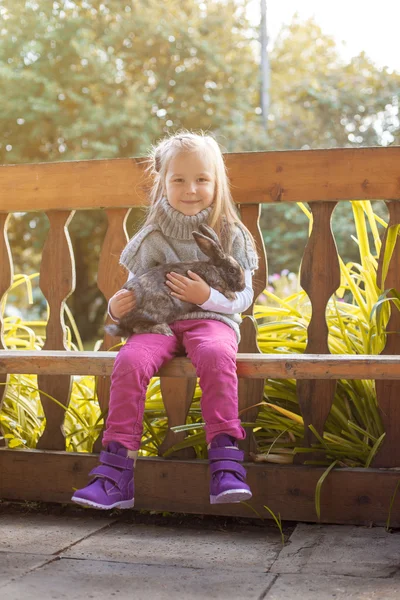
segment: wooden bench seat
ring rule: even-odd
[[[396,380],[400,379],[400,356],[396,355],[373,356],[369,355],[345,355],[263,354],[239,353],[237,357],[237,371],[239,378],[256,379],[319,379],[323,380],[350,379],[391,379]],[[0,351],[0,373],[62,375],[84,375],[107,376],[111,374],[117,352],[108,352],[28,351],[5,351]],[[157,376],[174,378],[187,377],[196,377],[196,372],[190,360],[185,357],[179,357],[172,360],[158,372]]]

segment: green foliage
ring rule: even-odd
[[[321,514],[321,507],[320,503],[321,491],[322,485],[329,474],[334,468],[336,465],[338,461],[333,461],[325,471],[317,482],[315,494],[315,504],[316,512],[318,520],[320,520]]]
[[[34,448],[45,427],[45,420],[37,384],[37,376],[26,374],[16,375],[12,374],[8,378],[0,416],[0,425],[9,446]],[[94,391],[94,377],[74,377],[73,381],[70,404],[66,412],[63,429],[66,440],[66,449],[72,451],[90,451],[99,433],[102,422],[102,417]],[[18,316],[4,316],[4,340],[6,348],[13,350],[40,350],[44,345],[46,320],[27,321]],[[38,277],[37,273],[29,277],[19,275],[14,278],[14,282],[7,294],[2,298],[1,311],[4,315],[7,299],[25,286],[29,302],[33,302],[33,283]],[[71,323],[66,329],[66,339],[68,350],[82,350],[82,343],[70,312],[66,308],[66,319]],[[72,329],[75,333],[76,345],[72,340]],[[53,398],[53,402],[59,402]]]
[[[346,264],[340,259],[341,287],[328,304],[327,313],[330,352],[334,354],[379,354],[385,345],[385,328],[389,315],[387,303],[381,303],[382,291],[376,283],[377,261],[381,248],[377,224],[386,225],[372,210],[371,202],[352,202],[359,255],[359,261]],[[378,410],[374,382],[365,380],[339,380],[333,406],[326,423],[324,435],[317,446],[326,451],[328,459],[338,460],[341,465],[368,467],[380,445],[384,435]],[[304,431],[296,396],[295,380],[284,381],[269,379],[265,387],[265,396],[268,402],[264,403],[257,420],[259,448],[257,459],[272,462],[292,462],[295,453],[308,451],[301,447]],[[300,290],[283,299],[267,290],[263,294],[271,300],[269,305],[262,304],[256,307],[255,315],[259,325],[259,343],[261,351],[269,353],[304,353],[307,341],[307,329],[310,318],[310,302],[305,292]],[[386,249],[384,269],[390,257],[391,248],[389,243]],[[371,248],[369,240],[370,236],[373,240]]]

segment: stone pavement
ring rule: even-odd
[[[108,600],[116,599],[153,600],[209,599],[224,600],[320,600],[330,599],[385,600],[400,600],[400,532],[387,533],[384,529],[329,525],[287,524],[284,529],[286,541],[283,547],[279,531],[268,522],[210,517],[143,515],[130,511],[110,515],[80,508],[61,507],[42,513],[25,504],[16,510],[14,505],[0,504],[0,600],[81,600],[85,599]]]

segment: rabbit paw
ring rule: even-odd
[[[169,336],[173,336],[174,335],[170,327],[166,324],[158,324],[151,328],[151,332],[153,333],[157,333]]]

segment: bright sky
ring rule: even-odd
[[[312,16],[321,27],[323,32],[333,36],[337,42],[340,51],[344,58],[349,58],[363,51],[380,67],[385,66],[400,71],[399,31],[400,15],[400,2],[396,0],[382,0],[378,2],[370,0],[337,0],[329,2],[325,0],[267,0],[267,20],[268,34],[272,45],[282,25],[290,23],[295,12],[306,20]],[[253,23],[259,23],[260,15],[260,0],[250,0],[248,15]]]

